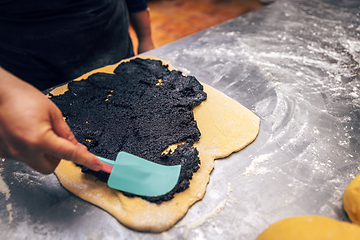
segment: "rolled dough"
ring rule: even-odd
[[[256,240],[324,240],[355,240],[360,239],[360,227],[354,224],[348,223],[350,222],[338,221],[327,217],[321,216],[298,216],[300,217],[287,218],[277,222],[272,225],[259,235]]]
[[[343,198],[343,202],[344,208],[348,215],[351,221],[355,224],[360,225],[360,174],[353,179],[347,187],[344,192]]]
[[[243,148],[255,139],[259,130],[260,119],[249,110],[237,102],[215,89],[203,83],[204,91],[208,94],[207,99],[194,109],[194,115],[201,133],[200,140],[193,145],[198,149],[201,163],[200,169],[194,174],[190,183],[190,187],[184,191],[176,194],[172,200],[159,204],[151,203],[138,197],[130,198],[125,196],[120,192],[109,188],[106,183],[100,181],[96,181],[95,177],[81,172],[81,169],[71,162],[63,160],[61,162],[55,171],[55,173],[62,185],[71,192],[83,199],[103,209],[118,219],[121,223],[130,228],[141,231],[161,232],[170,228],[185,215],[192,204],[203,198],[214,164],[214,159],[225,157]],[[103,72],[112,73],[118,64],[114,64],[90,72],[75,80],[81,80],[96,72]],[[55,89],[51,92],[53,95],[60,94],[67,90],[67,86],[62,86]],[[150,57],[152,60],[157,58]]]

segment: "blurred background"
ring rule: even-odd
[[[155,47],[159,47],[163,45],[221,23],[225,21],[265,6],[268,1],[256,0],[149,0],[148,5],[150,9],[150,15],[152,36]],[[130,28],[130,34],[134,43],[134,49],[137,49],[137,42],[134,31]]]

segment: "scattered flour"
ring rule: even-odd
[[[251,173],[256,175],[261,174],[265,174],[269,171],[264,167],[258,167],[259,164],[267,161],[272,157],[273,153],[268,153],[270,154],[265,154],[258,156],[255,158],[254,158],[249,167],[247,167],[245,172],[242,174],[247,175],[248,175]]]
[[[183,224],[179,224],[176,228],[186,227],[186,229],[183,235],[185,239],[187,238],[190,230],[198,227],[202,225],[208,220],[213,217],[217,214],[224,209],[227,203],[233,203],[237,200],[232,196],[232,191],[231,183],[228,183],[227,192],[227,198],[224,199],[220,202],[218,204],[211,212],[205,214],[199,218],[191,222],[187,221]],[[163,239],[167,240],[174,239],[173,236],[171,236],[167,234],[163,234]]]
[[[4,196],[5,194],[5,200],[7,201],[9,200],[11,195],[10,190],[8,186],[4,180],[2,176],[2,174],[3,168],[0,168],[0,194],[1,192]],[[13,217],[12,204],[10,203],[9,202],[6,206],[6,208],[9,214],[9,222],[10,224],[13,220]]]
[[[5,195],[6,202],[8,199],[9,201],[9,199],[11,195],[10,190],[8,186],[3,179],[1,173],[2,175],[3,168],[0,168],[0,192]]]
[[[12,204],[10,203],[6,205],[7,210],[9,214],[9,222],[10,224],[13,220],[13,217]]]
[[[205,223],[207,220],[213,217],[226,207],[227,199],[223,199],[211,212],[205,214],[199,218],[192,222],[185,222],[185,223],[178,226],[179,227],[186,227],[186,230],[184,234],[184,236],[186,239],[188,235],[190,230],[198,227]]]
[[[170,240],[177,239],[177,237],[169,234],[168,232],[163,232],[162,234],[161,232],[162,239],[165,240]]]
[[[234,203],[232,204],[236,203],[236,199],[233,195],[232,193],[233,191],[231,184],[232,183],[228,183],[227,194],[228,199],[229,197],[229,201],[227,202],[232,203]]]

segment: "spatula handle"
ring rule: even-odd
[[[97,156],[102,162],[102,167],[101,171],[102,171],[106,172],[110,174],[113,168],[114,162],[116,162],[102,157]]]
[[[113,168],[114,167],[110,165],[105,163],[102,163],[102,166],[101,171],[102,171],[106,172],[110,174]]]

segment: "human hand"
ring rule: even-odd
[[[54,171],[61,159],[66,159],[85,166],[96,171],[100,170],[102,166],[101,161],[93,154],[87,151],[86,147],[79,143],[64,120],[61,112],[53,102],[37,89],[4,70],[0,67],[0,157],[8,158],[24,162],[34,169],[41,173],[48,174]]]

